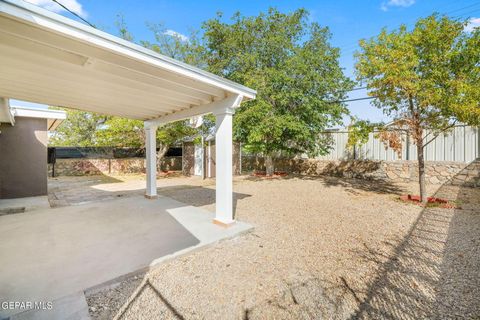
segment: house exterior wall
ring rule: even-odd
[[[0,129],[0,199],[27,197],[34,196],[47,195],[47,119],[21,117],[17,117],[14,127],[8,124],[2,123]]]

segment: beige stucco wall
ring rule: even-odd
[[[46,195],[47,193],[47,119],[17,117],[14,127],[3,122],[0,127],[0,199],[16,198],[33,196]]]

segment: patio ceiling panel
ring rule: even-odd
[[[89,67],[65,61],[66,60],[77,62],[80,56],[72,55],[59,50],[49,48],[41,45],[32,45],[33,43],[20,40],[4,33],[0,32],[0,48],[4,55],[1,64],[22,70],[20,69],[41,68],[50,71],[48,68],[57,68],[56,72],[62,75],[62,78],[67,79],[71,73],[75,73],[75,81],[87,80],[88,82],[93,81],[100,81],[100,90],[104,85],[109,86],[114,85],[118,87],[127,86],[133,90],[143,90],[143,93],[156,94],[161,95],[164,102],[170,102],[174,105],[179,103],[192,104],[200,104],[209,102],[210,96],[201,93],[195,94],[186,94],[182,92],[177,92],[171,89],[165,89],[161,87],[131,79],[127,75],[119,76],[113,73],[115,66],[103,66],[96,68],[101,62],[97,62]],[[2,45],[5,43],[15,43],[15,47],[7,45]],[[51,72],[43,74],[46,76]]]
[[[56,69],[55,72],[62,73],[64,79],[66,72],[75,74],[75,79],[79,79],[81,75],[88,77],[90,81],[104,79],[109,82],[135,88],[141,87],[146,90],[148,94],[158,93],[163,95],[164,101],[169,100],[177,100],[177,102],[198,105],[206,102],[210,102],[211,96],[200,91],[191,90],[188,92],[178,90],[180,85],[165,81],[153,85],[146,82],[159,78],[151,77],[142,82],[136,80],[132,80],[132,76],[138,77],[139,73],[101,60],[86,57],[82,55],[66,51],[18,36],[5,32],[5,30],[0,30],[0,46],[3,52],[5,59],[9,58],[17,60],[19,68],[28,63],[43,67],[48,67]],[[168,84],[174,85],[165,89]]]
[[[163,96],[160,92],[154,91],[149,93],[147,89],[143,88],[137,88],[132,85],[128,94],[124,94],[122,85],[128,85],[128,81],[124,84],[108,80],[109,77],[98,77],[92,79],[82,74],[81,72],[76,74],[76,79],[74,80],[67,76],[70,71],[60,70],[54,75],[50,74],[47,66],[38,64],[33,64],[25,63],[21,66],[17,65],[15,59],[4,59],[0,62],[0,66],[4,77],[8,79],[16,78],[11,81],[26,81],[27,86],[31,81],[38,80],[46,80],[51,87],[51,92],[66,91],[76,91],[80,86],[84,91],[87,96],[93,97],[95,96],[116,95],[117,98],[122,98],[126,101],[133,98],[135,102],[136,97],[141,97],[145,107],[152,106],[153,110],[162,111],[172,111],[179,105],[199,104],[199,100],[193,101],[192,99],[188,100],[183,98],[175,99]],[[35,75],[31,75],[31,71],[36,71]],[[129,94],[135,93],[133,97]],[[62,75],[65,77],[58,77]]]
[[[29,4],[16,0],[0,0],[0,96],[29,101],[67,107],[142,120],[148,120],[185,110],[191,110],[224,99],[232,94],[242,95],[246,101],[255,97],[255,91],[199,69],[155,53],[142,47]]]

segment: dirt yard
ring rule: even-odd
[[[423,208],[398,201],[399,194],[417,190],[415,185],[393,185],[385,183],[329,178],[302,178],[290,177],[271,180],[243,177],[235,180],[234,188],[235,194],[236,219],[250,223],[255,227],[253,232],[166,263],[142,276],[135,276],[109,289],[92,294],[87,298],[93,319],[112,319],[115,315],[119,319],[371,319],[480,318],[480,188],[442,187],[438,191],[431,188],[430,192],[455,201],[461,209]],[[174,177],[163,184],[159,182],[159,193],[192,205],[214,210],[214,182]]]

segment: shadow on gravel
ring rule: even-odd
[[[175,307],[155,286],[151,284],[145,272],[133,277],[131,277],[123,281],[115,287],[95,293],[87,294],[87,299],[88,305],[93,306],[89,310],[92,319],[101,320],[114,319],[123,319],[125,315],[129,313],[131,309],[139,297],[148,295],[158,301],[157,305],[158,307],[155,311],[155,319],[171,319],[184,320],[185,318]]]
[[[341,277],[334,284],[315,278],[288,287],[282,294],[245,310],[244,318],[249,320],[273,318],[288,319],[413,319],[480,319],[480,188],[472,188],[470,181],[458,186],[444,185],[436,191],[435,196],[455,201],[459,209],[426,208],[421,212],[405,237],[401,239],[389,239],[383,243],[392,250],[376,250],[365,245],[363,250],[352,252],[368,263],[377,264],[378,270],[371,280],[362,289]],[[356,188],[356,181],[314,177],[324,180],[326,184]],[[367,190],[377,188],[373,185],[367,184]]]
[[[399,195],[407,191],[403,189],[403,188],[396,184],[388,181],[380,180],[372,180],[351,178],[328,176],[312,176],[290,174],[286,176],[270,178],[260,177],[252,175],[245,178],[245,180],[252,181],[256,181],[277,180],[275,179],[284,180],[294,179],[320,181],[325,187],[342,187],[348,192],[355,193],[358,191],[363,191],[372,192],[380,194],[394,194]]]
[[[314,277],[295,284],[289,284],[282,294],[244,310],[243,320],[283,319],[344,319],[349,316],[351,308],[348,301],[345,296],[349,294],[348,289],[337,283],[329,283]]]
[[[364,245],[364,249],[352,252],[368,263],[377,264],[377,271],[362,289],[345,278],[339,276],[338,281],[330,282],[314,277],[298,283],[285,284],[285,289],[279,294],[257,304],[245,308],[242,316],[244,320],[267,319],[411,319],[480,318],[480,188],[472,188],[466,184],[458,186],[444,185],[437,190],[435,196],[455,201],[461,208],[456,209],[424,208],[403,239],[386,239],[385,245],[390,246],[391,250],[381,251]],[[282,179],[298,178],[321,180],[327,185],[385,193],[397,193],[403,191],[394,186],[386,191],[385,187],[377,181],[351,180],[326,177],[287,177]],[[158,301],[155,310],[158,314],[178,319],[185,317],[174,306],[176,301],[166,301],[159,291],[146,280],[133,295],[132,301],[139,300],[140,293]],[[188,201],[189,189],[173,190],[164,190],[168,196],[174,197],[176,191],[180,201],[194,205],[198,203],[193,200]],[[120,318],[130,311],[136,310],[132,303],[128,303],[116,317]],[[215,192],[211,188],[203,192]]]
[[[366,247],[362,252],[357,252],[363,259],[378,264],[378,271],[366,292],[358,292],[363,298],[350,319],[426,319],[463,318],[476,319],[480,317],[480,188],[472,188],[465,184],[458,186],[444,185],[436,192],[435,196],[454,200],[461,208],[456,209],[424,208],[406,236],[395,244],[385,243],[393,247],[393,254],[387,254]]]

